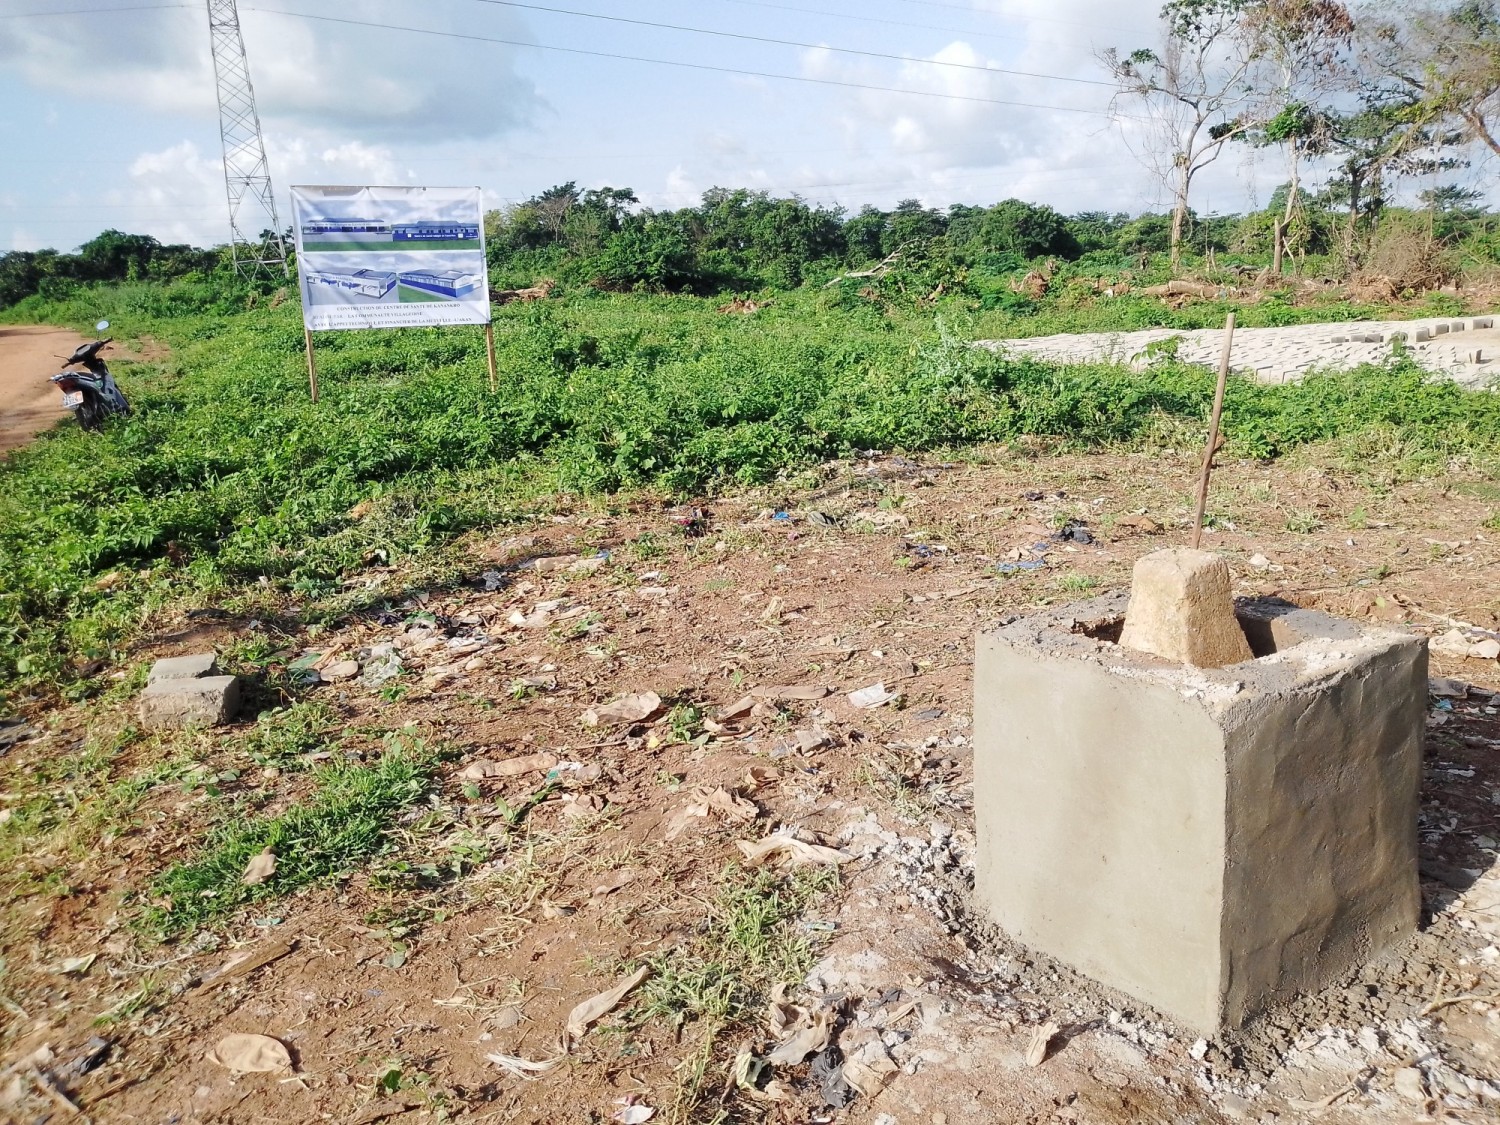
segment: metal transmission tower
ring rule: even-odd
[[[235,0],[207,0],[212,52],[216,80],[234,266],[239,274],[250,277],[262,273],[288,273],[287,252],[276,208],[265,148]]]

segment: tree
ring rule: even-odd
[[[1148,136],[1143,157],[1173,193],[1173,206],[1169,250],[1174,271],[1178,266],[1194,178],[1220,155],[1225,145],[1251,125],[1244,114],[1253,96],[1250,73],[1257,59],[1257,45],[1246,24],[1246,13],[1259,0],[1172,0],[1161,9],[1165,43],[1160,52],[1141,48],[1122,58],[1114,48],[1098,56],[1120,87],[1112,105],[1123,125],[1122,103],[1134,102],[1146,109]]]
[[[1319,104],[1342,80],[1356,25],[1348,9],[1337,0],[1264,0],[1244,13],[1255,55],[1264,62],[1274,82],[1268,83],[1262,98],[1257,142],[1282,147],[1290,180],[1283,213],[1273,228],[1272,272],[1281,274],[1287,234],[1300,210],[1301,193],[1301,164],[1304,157],[1322,155],[1330,144],[1327,113]]]
[[[1418,94],[1419,120],[1426,126],[1440,128],[1443,121],[1457,122],[1468,140],[1477,141],[1500,156],[1500,11],[1495,0],[1465,0],[1455,6],[1443,4],[1398,9],[1398,15],[1381,26],[1382,48],[1376,54],[1389,74]]]

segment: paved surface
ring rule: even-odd
[[[1390,356],[1395,337],[1402,336],[1415,359],[1430,370],[1472,387],[1489,387],[1500,372],[1500,318],[1468,317],[1303,325],[1275,328],[1242,328],[1235,331],[1231,367],[1270,384],[1297,380],[1312,369],[1347,369]],[[1177,355],[1185,361],[1217,367],[1222,346],[1223,329],[1187,330],[1153,329],[1126,333],[1070,334],[1000,341],[980,341],[980,345],[1016,354],[1072,362],[1116,361],[1140,368],[1149,363],[1148,345],[1180,337]]]
[[[47,380],[61,369],[60,355],[69,355],[85,338],[72,331],[46,326],[0,326],[0,454],[24,444],[68,415],[62,404],[62,394]]]

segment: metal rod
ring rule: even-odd
[[[315,403],[319,401],[319,388],[315,363],[313,340],[311,331],[304,326],[305,349],[310,389],[311,401]]]
[[[1223,402],[1225,396],[1235,324],[1235,314],[1232,310],[1227,317],[1208,438],[1199,479],[1191,547],[1200,548],[1210,478],[1215,454],[1218,448]]]
[[[493,326],[493,322],[486,322],[485,328],[490,394],[497,393],[497,370]]]

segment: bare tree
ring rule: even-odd
[[[1245,10],[1245,26],[1266,77],[1254,116],[1259,117],[1257,132],[1260,143],[1275,144],[1283,148],[1290,184],[1283,213],[1273,227],[1272,272],[1281,274],[1288,233],[1302,208],[1301,167],[1304,157],[1326,154],[1331,144],[1332,124],[1325,102],[1339,87],[1347,85],[1355,24],[1350,11],[1338,0],[1263,0]]]
[[[1111,48],[1098,55],[1119,86],[1111,107],[1122,122],[1131,119],[1122,109],[1131,103],[1144,107],[1149,134],[1143,158],[1172,191],[1171,261],[1174,272],[1180,264],[1181,247],[1194,178],[1220,155],[1225,145],[1251,126],[1244,113],[1254,97],[1250,74],[1257,60],[1257,45],[1246,24],[1246,14],[1260,0],[1170,0],[1161,11],[1165,39],[1161,50],[1139,49],[1126,56]]]

